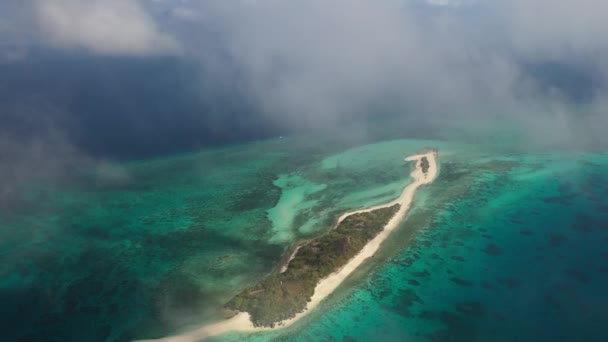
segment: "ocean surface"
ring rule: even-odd
[[[417,192],[414,205],[407,218],[382,249],[334,294],[302,320],[287,329],[251,334],[228,333],[211,341],[607,341],[608,297],[605,290],[608,286],[608,153],[544,148],[529,149],[507,144],[478,144],[448,140],[388,140],[365,144],[340,144],[304,136],[247,143],[160,158],[104,165],[77,173],[70,181],[30,184],[20,201],[0,214],[0,313],[3,324],[2,341],[119,341],[166,336],[222,318],[222,305],[238,292],[273,271],[286,249],[295,241],[322,233],[342,211],[384,203],[394,199],[409,181],[410,165],[402,159],[428,146],[440,150],[440,175],[434,183]]]

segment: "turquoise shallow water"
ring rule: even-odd
[[[519,154],[487,157],[463,154],[443,161],[441,177],[430,187],[394,238],[411,239],[411,244],[389,245],[385,263],[374,266],[369,274],[359,276],[360,283],[333,299],[307,322],[289,331],[252,336],[249,340],[340,341],[531,341],[605,341],[608,337],[605,327],[608,301],[605,291],[608,280],[608,208],[606,201],[608,193],[608,159],[605,154],[561,153]]]
[[[394,198],[409,181],[404,157],[426,147],[440,148],[441,174],[434,184],[418,192],[411,214],[378,255],[368,262],[332,297],[301,322],[288,329],[251,335],[227,334],[214,340],[363,341],[371,340],[470,341],[557,340],[602,341],[608,338],[602,326],[608,301],[602,290],[608,285],[608,155],[576,151],[537,151],[524,153],[501,148],[426,140],[396,140],[354,147],[300,139],[280,139],[160,159],[126,163],[119,168],[86,173],[68,184],[36,184],[15,210],[0,217],[0,297],[4,305],[0,318],[12,328],[4,333],[8,340],[89,341],[124,341],[136,338],[161,336],[219,318],[221,305],[240,290],[271,272],[290,242],[322,232],[343,211],[386,202]]]

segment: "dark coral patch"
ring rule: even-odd
[[[473,283],[471,281],[465,280],[461,278],[455,277],[450,278],[451,281],[461,286],[466,286],[468,287],[473,285]]]
[[[514,224],[519,225],[524,224],[524,221],[520,220],[522,219],[516,218],[510,218],[509,221]]]
[[[465,319],[460,315],[446,311],[441,311],[439,312],[431,312],[425,313],[425,319],[441,321],[440,322],[447,327],[442,330],[431,333],[425,336],[429,341],[475,341],[476,330],[469,319]]]
[[[111,326],[107,325],[104,325],[98,329],[97,330],[96,334],[99,341],[103,341],[108,340],[109,336],[110,337],[112,330]]]
[[[499,313],[495,313],[497,314],[494,314],[494,318],[498,321],[504,321],[508,318],[503,314]]]
[[[410,289],[400,289],[397,296],[396,297],[395,303],[399,304],[399,306],[409,307],[415,303],[415,302],[422,303],[424,303],[423,302],[419,296],[418,296],[414,290]]]
[[[548,305],[555,309],[560,309],[561,307],[561,303],[553,296],[549,294],[548,294],[544,296],[544,302]]]
[[[591,232],[593,229],[593,221],[591,217],[587,215],[581,214],[578,214],[574,223],[571,227],[572,229],[581,232]]]
[[[411,266],[414,262],[416,260],[412,259],[414,258],[408,257],[401,262],[400,261],[400,265],[407,267]]]
[[[422,299],[418,296],[414,290],[410,289],[400,289],[394,299],[387,305],[383,305],[384,308],[405,317],[410,316],[410,307],[416,302],[421,304],[423,303]]]
[[[461,302],[456,304],[455,307],[458,312],[469,315],[481,316],[481,315],[485,314],[485,310],[483,306],[480,302],[476,301],[464,301],[466,302]]]
[[[571,204],[571,201],[574,196],[570,195],[572,196],[557,196],[544,198],[543,201],[548,204],[556,204],[567,205]]]
[[[409,285],[418,286],[420,285],[420,282],[416,281],[418,280],[413,279],[409,279],[408,282]]]
[[[485,253],[489,255],[494,255],[494,256],[503,254],[502,253],[502,249],[496,245],[494,244],[488,244],[484,250]]]
[[[577,281],[580,283],[585,284],[589,282],[589,276],[582,272],[582,271],[574,269],[569,269],[565,271],[565,273],[569,278]]]
[[[510,289],[513,289],[518,288],[522,285],[521,281],[514,278],[499,278],[497,279],[500,284]]]
[[[557,233],[554,233],[549,236],[551,246],[556,247],[561,245],[568,239],[565,235]]]
[[[427,270],[423,270],[425,271],[415,272],[410,273],[415,277],[426,277],[430,276],[430,272]]]
[[[437,315],[435,312],[428,310],[422,310],[418,316],[419,318],[427,320],[433,320],[437,319]]]
[[[485,281],[484,280],[481,284],[482,288],[487,289],[495,289],[495,287],[492,283]]]

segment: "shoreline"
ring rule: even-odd
[[[414,180],[406,186],[398,198],[386,204],[344,213],[338,218],[337,225],[350,215],[368,212],[399,204],[400,208],[384,227],[380,233],[366,244],[356,256],[351,259],[341,268],[320,281],[316,286],[313,294],[304,311],[297,314],[293,318],[276,323],[276,328],[264,327],[255,327],[251,321],[248,312],[241,312],[229,319],[201,327],[183,334],[158,339],[144,340],[140,341],[183,342],[194,342],[229,332],[255,332],[272,330],[278,328],[288,327],[306,315],[340,286],[345,279],[349,276],[366,260],[374,255],[384,241],[399,225],[403,221],[413,202],[414,194],[419,187],[433,182],[438,173],[437,159],[438,155],[437,151],[431,150],[405,158],[406,161],[416,161],[415,166],[409,176]],[[425,156],[429,163],[428,171],[423,173],[421,163]],[[288,268],[289,261],[281,268],[282,272]],[[294,257],[297,252],[297,247],[290,258]]]
[[[287,261],[282,262],[279,273],[284,273],[288,268],[289,264],[295,257],[300,248],[304,246],[306,244],[304,243],[300,243],[302,244],[298,244],[295,248],[290,248],[293,250],[288,254],[289,256],[290,257],[285,260]]]

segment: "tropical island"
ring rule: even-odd
[[[438,174],[437,158],[438,150],[430,149],[404,159],[416,163],[410,175],[414,181],[406,186],[398,198],[386,204],[346,213],[338,218],[336,225],[325,234],[315,239],[302,243],[294,248],[284,267],[270,275],[259,283],[247,288],[228,302],[225,307],[235,311],[235,315],[230,318],[183,334],[159,339],[164,341],[194,342],[231,331],[251,332],[271,329],[277,326],[286,327],[303,317],[328,296],[360,265],[377,251],[383,242],[405,217],[413,201],[415,191],[421,186],[432,183]]]
[[[276,272],[269,276],[261,282],[245,290],[225,305],[229,309],[250,313],[250,318],[254,326],[274,327],[276,323],[292,318],[298,313],[304,311],[319,281],[342,267],[353,257],[371,240],[380,233],[388,222],[397,212],[400,207],[398,203],[387,208],[383,208],[368,212],[353,214],[344,219],[336,228],[321,236],[299,247],[297,253],[289,262],[285,272]]]

